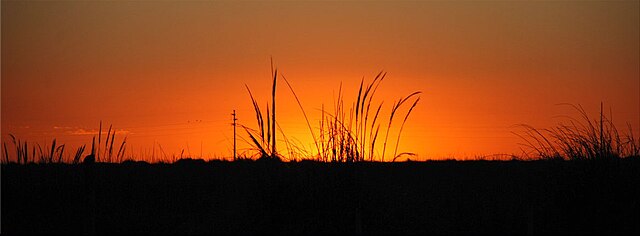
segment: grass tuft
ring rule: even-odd
[[[345,103],[342,92],[342,83],[340,84],[338,94],[334,101],[333,108],[333,113],[327,112],[322,104],[319,131],[315,132],[301,102],[290,83],[284,76],[280,75],[293,95],[301,110],[313,139],[315,147],[315,155],[296,144],[279,129],[291,160],[296,160],[301,153],[314,156],[317,161],[334,162],[349,162],[372,161],[376,159],[375,153],[380,131],[380,120],[384,101],[374,105],[373,99],[378,88],[387,74],[381,70],[371,82],[365,84],[365,78],[361,79],[356,99],[350,108],[345,108]],[[254,129],[241,125],[247,133],[253,150],[258,152],[257,156],[273,158],[277,157],[275,142],[276,125],[275,106],[276,86],[278,75],[277,69],[272,70],[273,79],[272,94],[272,102],[271,109],[267,103],[265,119],[250,89],[245,85],[249,94],[254,110],[258,129]],[[391,108],[384,141],[382,155],[376,160],[385,161],[386,146],[394,118],[405,104],[411,104],[405,114],[397,135],[392,161],[403,155],[416,155],[412,153],[404,152],[396,156],[403,128],[411,113],[420,101],[420,91],[416,91],[405,97],[401,97]]]
[[[240,125],[247,133],[252,142],[248,142],[258,154],[258,159],[280,160],[276,147],[276,85],[278,70],[277,72],[277,67],[274,71],[272,62],[272,75],[273,77],[271,97],[272,95],[271,111],[267,103],[266,110],[266,119],[263,115],[257,102],[248,86],[246,84],[245,86],[249,94],[254,110],[258,128],[257,129],[253,129],[241,124]],[[267,121],[265,126],[265,119]]]
[[[516,132],[512,132],[525,142],[519,144],[525,147],[522,149],[525,156],[542,159],[575,160],[606,160],[630,157],[639,157],[640,151],[640,145],[633,135],[633,131],[628,123],[628,133],[623,135],[619,133],[612,120],[611,115],[607,117],[602,110],[602,103],[599,119],[593,119],[589,117],[581,105],[565,104],[560,104],[571,106],[574,110],[578,112],[579,118],[568,117],[568,123],[561,123],[554,127],[549,129],[538,129],[526,124],[516,125],[523,129],[522,134]]]
[[[320,138],[323,151],[320,154],[320,160],[336,162],[348,162],[371,161],[375,160],[375,152],[380,130],[380,125],[379,120],[384,101],[382,101],[378,104],[373,104],[373,98],[380,84],[386,76],[386,73],[380,72],[365,88],[364,78],[363,78],[358,89],[358,94],[356,100],[351,106],[347,117],[342,94],[341,85],[338,94],[337,99],[334,103],[334,110],[333,114],[328,113],[322,108],[322,116],[320,128]],[[378,157],[378,161],[385,161],[386,147],[394,118],[406,102],[413,101],[411,106],[405,114],[397,139],[392,161],[395,161],[400,155],[396,155],[399,142],[403,127],[414,108],[416,107],[420,99],[421,91],[416,91],[407,96],[400,99],[391,107],[383,147],[382,155]],[[375,112],[370,108],[378,106]],[[369,117],[373,118],[369,123]]]

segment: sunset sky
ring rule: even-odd
[[[570,107],[556,105],[560,103],[580,104],[595,118],[603,101],[606,111],[611,107],[614,123],[625,132],[627,122],[633,126],[636,137],[640,136],[640,1],[502,2],[468,1],[344,1],[319,2],[249,1],[63,1],[1,1],[1,140],[13,148],[8,133],[33,143],[50,144],[53,138],[72,147],[90,143],[102,119],[104,133],[110,123],[117,129],[116,144],[127,135],[128,157],[149,156],[155,146],[155,155],[187,153],[208,158],[232,156],[233,136],[231,113],[235,108],[240,124],[256,127],[251,101],[245,87],[246,83],[263,108],[270,100],[271,72],[270,59],[293,86],[313,126],[317,128],[322,104],[331,108],[341,82],[346,104],[354,102],[361,77],[370,82],[382,69],[388,74],[375,95],[377,101],[384,101],[386,112],[394,101],[414,91],[422,91],[420,102],[405,125],[398,152],[415,152],[419,159],[457,158],[462,159],[491,154],[521,154],[518,137],[510,132],[519,131],[514,125],[524,123],[545,129],[564,120],[558,116],[576,114]],[[314,150],[312,139],[301,112],[288,88],[279,79],[277,93],[277,119],[288,138],[296,138],[310,150]],[[238,134],[248,140],[246,133],[238,128]],[[239,149],[248,145],[239,138]]]

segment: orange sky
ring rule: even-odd
[[[454,158],[462,159],[497,153],[519,154],[519,138],[511,133],[514,124],[525,123],[540,127],[548,127],[561,121],[557,116],[576,114],[569,108],[555,105],[559,103],[582,104],[589,113],[596,115],[601,101],[613,110],[614,121],[622,128],[629,121],[637,131],[640,126],[640,21],[639,1],[594,2],[307,2],[193,2],[173,1],[155,2],[24,2],[2,1],[2,52],[1,115],[2,141],[11,147],[9,133],[32,142],[49,143],[54,138],[69,145],[89,144],[100,120],[117,128],[116,144],[127,134],[130,156],[148,156],[154,146],[159,156],[159,143],[166,154],[179,154],[182,149],[194,156],[210,157],[232,156],[231,111],[236,109],[241,123],[255,127],[254,114],[244,84],[248,85],[263,107],[270,98],[270,58],[293,85],[315,127],[319,121],[321,104],[330,107],[342,81],[346,102],[354,101],[361,77],[371,80],[381,69],[388,73],[376,96],[388,107],[399,97],[418,90],[423,92],[420,103],[406,124],[398,152],[417,152],[419,159]],[[311,137],[298,107],[283,81],[279,81],[277,119],[288,137],[298,139],[312,150]],[[248,145],[239,140],[240,149]]]

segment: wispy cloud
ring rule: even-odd
[[[76,127],[64,126],[53,126],[52,128],[58,132],[64,132],[65,134],[72,135],[97,135],[99,130],[95,129],[87,129],[75,126]],[[115,132],[117,135],[124,134],[131,134],[133,133],[128,130],[120,129],[116,129]],[[102,132],[104,135],[108,131],[103,129]]]
[[[67,134],[74,135],[96,135],[98,134],[98,130],[87,130],[82,128],[79,128],[75,129],[66,131]],[[123,130],[122,129],[118,130],[115,130],[116,135],[125,134],[131,134],[131,132],[127,130]],[[107,133],[103,130],[102,134],[106,134]]]

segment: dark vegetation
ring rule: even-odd
[[[385,101],[377,103],[373,99],[378,88],[386,76],[384,72],[379,72],[371,82],[365,85],[364,77],[360,82],[356,100],[349,107],[345,106],[341,84],[333,105],[333,113],[326,111],[323,104],[319,125],[315,133],[302,104],[289,81],[272,66],[272,81],[271,106],[266,105],[266,117],[262,112],[250,89],[246,85],[254,110],[257,123],[257,129],[253,129],[245,125],[241,125],[246,131],[250,139],[249,143],[253,148],[254,153],[253,158],[271,159],[282,159],[276,148],[276,134],[279,130],[285,145],[285,151],[289,160],[298,160],[303,159],[330,162],[394,161],[401,156],[406,155],[411,156],[415,153],[405,152],[398,154],[398,146],[404,126],[409,116],[420,100],[420,91],[413,92],[406,96],[400,98],[391,105],[385,119],[385,114],[381,113]],[[289,140],[277,122],[276,115],[276,87],[279,75],[285,83],[298,104],[314,141],[315,149],[310,151],[297,145]],[[403,119],[398,131],[394,149],[391,158],[385,159],[389,135],[392,131],[392,126],[395,117],[401,115],[401,111],[406,105],[411,104],[405,111]],[[381,145],[382,153],[375,153]],[[387,120],[385,131],[383,121]],[[381,138],[384,131],[384,139]]]
[[[598,119],[590,118],[581,105],[565,104],[560,104],[571,106],[578,114],[580,118],[575,118],[571,116],[565,116],[567,121],[563,122],[552,128],[540,129],[524,124],[518,125],[524,129],[524,133],[513,133],[525,141],[521,144],[528,150],[523,150],[526,156],[531,156],[537,159],[578,160],[601,160],[616,159],[626,157],[636,157],[640,156],[640,142],[635,138],[630,124],[626,124],[628,130],[626,134],[620,133],[614,124],[611,113],[608,117],[603,111],[603,105],[601,102],[600,115]]]
[[[2,165],[2,233],[255,233],[259,232],[296,233],[591,233],[640,233],[640,192],[640,162],[638,157],[606,161],[582,160],[566,161],[552,160],[530,161],[450,161],[375,163],[365,162],[351,163],[238,161],[234,162],[182,160],[172,164],[150,164],[143,162],[128,161],[120,164],[98,163],[87,165],[53,164]]]
[[[38,143],[32,144],[30,149],[27,141],[22,141],[12,134],[8,134],[14,146],[15,159],[11,159],[7,146],[6,141],[2,142],[4,152],[2,161],[5,164],[13,162],[19,164],[38,163],[42,164],[51,163],[65,163],[78,164],[82,162],[82,158],[86,148],[86,144],[78,147],[75,152],[65,154],[65,144],[57,146],[56,139],[53,139],[50,150],[45,144],[44,148]],[[127,137],[124,137],[116,153],[114,147],[116,130],[110,125],[103,144],[102,143],[102,121],[100,121],[97,143],[95,135],[92,140],[90,154],[95,161],[102,162],[120,162],[125,161],[126,145]]]

